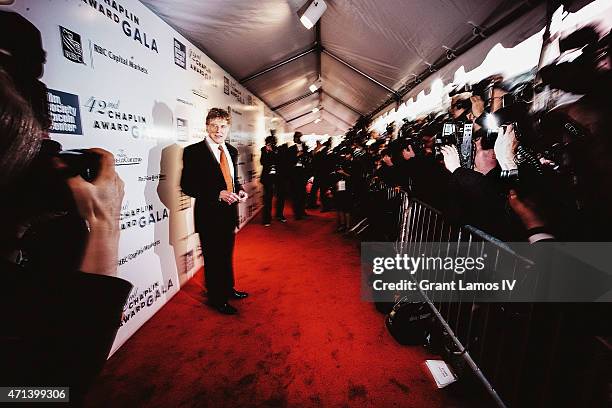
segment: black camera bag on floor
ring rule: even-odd
[[[397,342],[403,345],[424,345],[427,341],[433,320],[433,314],[428,304],[424,302],[416,302],[412,301],[407,297],[402,297],[393,307],[390,313],[386,316],[385,321],[386,326],[390,333]]]

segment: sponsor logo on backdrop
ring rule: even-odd
[[[232,80],[231,82],[230,80],[230,92],[232,96],[236,99],[236,101],[242,104],[245,104],[245,97],[242,92],[242,91],[239,87],[238,83]]]
[[[51,89],[47,89],[47,95],[48,107],[52,122],[50,130],[51,133],[82,135],[82,131],[78,96],[73,94]]]
[[[176,65],[184,69],[186,69],[186,46],[176,39],[174,39],[174,61]]]
[[[230,93],[230,84],[229,77],[228,79],[225,75],[224,77],[224,94],[229,95]]]
[[[165,294],[176,284],[169,278],[168,281],[164,283],[157,281],[153,283],[144,289],[141,289],[137,287],[133,288],[124,306],[121,322],[121,326],[122,326],[139,313],[154,305]]]
[[[131,12],[131,10],[125,7],[119,2],[112,0],[82,0],[82,2],[88,5],[113,22],[120,26],[123,34],[142,46],[154,52],[159,53],[156,40],[151,34],[144,31],[140,26],[140,21],[139,17]]]
[[[136,165],[140,164],[143,160],[143,158],[135,156],[131,156],[126,153],[124,149],[119,149],[117,153],[115,153],[115,166],[119,166]]]
[[[216,81],[214,80],[211,69],[203,62],[203,58],[202,54],[193,49],[190,48],[189,53],[189,66],[191,70],[197,73],[201,76],[207,81],[209,81],[209,86],[217,87]]]
[[[65,58],[76,63],[84,64],[83,55],[83,50],[80,35],[64,27],[59,26],[61,40],[62,46],[63,54]]]
[[[118,260],[118,266],[122,266],[133,260],[137,258],[141,255],[161,244],[161,240],[156,240],[139,248],[135,250],[129,254],[123,257]]]
[[[141,182],[148,182],[163,181],[167,178],[165,174],[157,173],[159,174],[155,174],[143,176],[138,176],[138,181]]]
[[[193,269],[195,265],[194,260],[194,252],[195,251],[191,250],[186,253],[182,255],[183,261],[183,269],[182,273],[184,274],[188,273],[191,269]]]
[[[179,118],[177,117],[176,121],[177,131],[177,140],[180,141],[188,141],[189,139],[189,134],[188,121],[187,119]]]
[[[93,49],[96,53],[104,56],[116,62],[117,63],[133,69],[144,74],[148,75],[148,69],[141,64],[136,63],[133,56],[127,58],[119,54],[99,45],[94,43],[93,45]]]
[[[192,88],[192,93],[197,96],[204,99],[208,99],[208,95],[201,87],[199,88]]]
[[[120,110],[120,101],[110,101],[92,96],[87,101],[85,105],[87,111],[95,115],[91,127],[97,130],[111,132],[124,133],[128,134],[137,139],[147,137],[147,120],[144,116],[134,112],[128,112]]]
[[[121,210],[120,219],[120,224],[121,230],[124,230],[136,227],[142,228],[167,220],[169,216],[167,207],[158,208],[151,204],[146,204],[142,206],[133,208],[129,208],[129,202],[126,202]]]
[[[177,98],[176,101],[189,106],[193,106],[193,103],[179,98]]]

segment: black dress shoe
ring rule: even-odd
[[[230,296],[235,299],[243,299],[247,297],[248,297],[248,293],[246,292],[239,291],[235,290],[234,289]]]
[[[215,309],[220,313],[228,315],[232,315],[237,313],[238,311],[237,309],[228,303],[218,304],[207,303],[207,304]]]

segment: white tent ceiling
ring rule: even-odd
[[[542,28],[545,23],[544,1],[486,0],[327,0],[328,8],[317,27],[309,31],[299,22],[297,11],[307,0],[140,0],[197,46],[289,122],[296,129],[305,133],[338,134],[350,128],[361,114],[372,114],[395,97],[404,95],[417,84],[414,80],[416,74],[420,82],[431,77],[429,66],[441,67],[447,63],[445,47],[466,53],[465,43],[471,45],[482,38],[472,31],[474,25],[482,28],[487,35],[503,30],[504,36],[500,39],[505,46],[512,46]],[[322,79],[322,92],[309,95],[308,87],[320,75]],[[470,61],[473,68],[481,62],[489,48],[478,54],[470,53],[478,60]],[[265,73],[260,72],[301,54],[305,54]],[[520,21],[520,30],[503,29]],[[323,108],[320,112],[307,114],[315,105]],[[448,75],[450,67],[442,71]],[[315,124],[317,117],[323,120]]]

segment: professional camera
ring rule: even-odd
[[[487,112],[476,119],[476,123],[483,128],[475,136],[475,138],[481,137],[481,145],[483,149],[492,149],[499,134],[503,134],[506,125],[513,125],[515,133],[520,141],[526,145],[530,145],[534,137],[532,118],[529,111],[530,105],[533,101],[534,89],[532,82],[522,82],[512,88],[505,94],[501,98],[499,109],[494,112]],[[488,101],[489,107],[491,106],[491,101]]]
[[[419,127],[417,123],[413,121],[411,121],[407,118],[403,118],[403,123],[399,131],[399,138],[402,139],[408,139],[408,138],[413,136],[416,131],[417,133]]]
[[[401,144],[402,149],[407,148],[410,146],[414,152],[416,156],[420,156],[424,154],[424,144],[422,139],[420,136],[416,135],[417,136],[412,136],[404,140]]]
[[[545,114],[538,120],[537,129],[541,135],[534,147],[545,164],[549,168],[558,174],[566,175],[572,173],[574,162],[574,156],[581,150],[582,146],[586,141],[586,136],[589,132],[565,114],[557,111],[552,111]]]
[[[37,212],[52,212],[59,213],[75,210],[72,195],[66,184],[66,180],[71,177],[78,176],[89,182],[93,181],[97,176],[100,164],[98,155],[88,150],[62,150],[61,144],[50,139],[44,139],[38,154],[22,177],[20,184],[21,195],[28,197],[25,204]],[[55,159],[60,159],[59,164]]]
[[[441,131],[436,134],[434,146],[436,155],[437,157],[441,156],[441,147],[447,145],[452,145],[456,147],[460,158],[461,167],[468,168],[473,168],[474,148],[472,141],[473,129],[473,124],[469,122],[457,121],[448,121],[443,123]]]
[[[19,248],[22,252],[22,264],[46,270],[48,265],[52,265],[58,270],[74,270],[79,266],[87,234],[87,226],[80,216],[66,180],[77,175],[90,182],[96,178],[100,167],[100,159],[97,154],[86,150],[63,150],[58,142],[47,139],[42,142],[40,151],[15,187],[15,191],[11,193],[23,212],[30,215],[29,226],[19,243]],[[64,239],[57,240],[59,233]],[[57,161],[58,157],[61,161],[61,166]]]
[[[600,96],[605,98],[609,98],[609,90],[612,85],[611,70],[612,63],[610,59],[609,50],[612,34],[609,33],[601,38],[594,26],[586,26],[559,40],[559,48],[562,53],[569,51],[576,52],[580,51],[580,55],[571,61],[564,61],[564,55],[556,62],[541,69],[540,73],[543,83],[549,85],[553,88],[582,95],[587,94]]]

